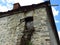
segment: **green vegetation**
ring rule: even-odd
[[[33,42],[29,41],[25,44],[28,45],[32,45],[32,43]]]
[[[32,42],[30,40],[29,45],[32,45]]]

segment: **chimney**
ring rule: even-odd
[[[19,3],[15,3],[13,6],[13,10],[15,10],[19,8],[20,6],[20,4]]]

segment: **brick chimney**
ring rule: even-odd
[[[19,3],[15,3],[13,6],[13,10],[17,9],[21,6],[20,5]]]

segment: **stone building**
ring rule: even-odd
[[[0,45],[30,45],[28,44],[35,45],[59,45],[59,40],[56,28],[53,16],[51,8],[50,3],[48,0],[47,2],[45,2],[38,4],[31,5],[27,6],[23,6],[23,7],[18,4],[19,3],[14,4],[14,6],[13,10],[6,12],[0,12]]]

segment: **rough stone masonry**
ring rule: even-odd
[[[47,15],[46,10],[45,8],[41,8],[39,9],[33,10],[26,13],[20,13],[9,16],[4,17],[0,18],[0,45],[17,45],[19,43],[20,45],[21,38],[23,35],[24,28],[25,24],[25,22],[21,23],[20,20],[21,19],[26,17],[33,16],[33,20],[34,18],[33,23],[35,30],[35,31],[32,36],[31,39],[32,45],[50,45],[50,38],[49,34],[49,30],[48,26],[49,28],[49,23]],[[19,26],[19,24],[20,24],[20,25]]]

